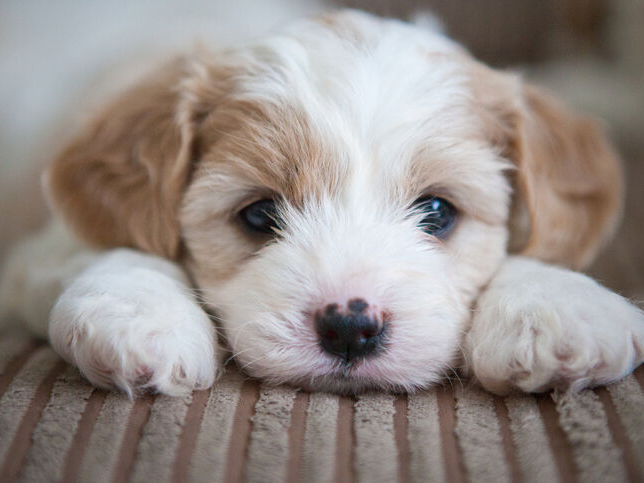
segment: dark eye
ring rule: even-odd
[[[433,196],[427,196],[419,199],[414,203],[414,208],[420,213],[424,215],[420,223],[421,228],[427,233],[434,236],[439,236],[445,234],[453,224],[456,218],[457,210],[450,202],[442,198]]]
[[[274,200],[267,199],[263,199],[249,205],[240,211],[239,215],[244,224],[251,230],[257,232],[269,234],[273,234],[275,229],[277,229],[279,220]]]

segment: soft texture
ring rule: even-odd
[[[118,387],[131,394],[150,387],[171,396],[210,386],[218,373],[218,350],[205,310],[214,314],[219,333],[244,372],[267,382],[350,394],[371,389],[415,391],[436,384],[465,362],[485,388],[501,393],[514,386],[527,391],[566,387],[578,388],[623,377],[644,359],[644,315],[627,301],[601,288],[591,292],[589,279],[511,254],[571,268],[585,268],[618,224],[623,192],[619,159],[598,124],[578,114],[515,75],[486,67],[441,33],[403,22],[347,9],[295,22],[233,50],[213,52],[201,49],[169,61],[115,98],[52,159],[43,180],[56,217],[89,245],[110,248],[84,271],[75,252],[68,259],[31,257],[32,250],[49,253],[39,240],[14,253],[3,281],[0,309],[12,311],[43,335],[43,315],[60,292],[50,318],[48,334],[56,351],[99,387]],[[361,299],[382,335],[354,332],[378,349],[365,357],[343,357],[323,344],[316,314],[334,305],[340,311],[353,299]],[[244,218],[247,208],[260,201],[274,205],[275,229],[256,231]],[[439,200],[456,214],[449,230],[435,231],[433,219],[441,214],[426,199]],[[511,336],[512,344],[491,343],[479,334],[496,333],[495,341],[531,317],[540,320]],[[564,297],[539,296],[542,286],[577,294],[573,311]],[[582,333],[570,349],[551,342],[566,337],[565,327],[579,327]],[[535,364],[513,358],[513,347],[530,348],[533,331],[543,334],[527,352]],[[610,327],[605,314],[621,314],[619,327]],[[539,285],[517,288],[527,273]],[[499,366],[509,368],[501,381],[491,381]],[[81,268],[76,279],[68,272]]]
[[[506,398],[492,397],[466,382],[435,388],[410,397],[364,394],[357,399],[305,392],[304,407],[292,402],[302,394],[288,387],[272,387],[244,378],[231,366],[215,389],[196,392],[186,398],[146,397],[134,403],[121,395],[96,389],[80,379],[74,369],[61,365],[50,349],[29,344],[23,335],[2,332],[0,342],[27,343],[18,353],[0,352],[0,421],[11,419],[19,430],[0,433],[0,474],[5,481],[54,481],[172,481],[310,481],[314,483],[333,481],[460,481],[495,482],[518,476],[525,481],[642,481],[641,456],[644,452],[642,408],[644,404],[644,369],[605,389],[587,390],[575,395],[514,395]],[[25,377],[36,365],[45,377]],[[16,407],[17,390],[24,395],[24,403]],[[295,417],[298,411],[306,416],[301,422]]]

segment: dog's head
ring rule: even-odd
[[[281,33],[244,48],[215,55],[201,53],[172,62],[118,99],[55,160],[48,173],[48,189],[54,206],[84,239],[102,246],[132,246],[179,261],[190,271],[206,305],[216,310],[227,341],[240,365],[250,374],[273,381],[344,391],[378,387],[412,389],[439,380],[457,361],[474,299],[509,253],[519,253],[576,268],[586,266],[614,226],[621,199],[621,182],[617,159],[596,125],[576,116],[517,77],[486,68],[444,37],[397,21],[383,20],[355,12],[343,12],[299,23]]]

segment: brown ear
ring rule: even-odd
[[[590,263],[602,244],[615,231],[622,207],[623,185],[620,161],[603,132],[595,122],[572,113],[549,96],[530,86],[524,86],[520,89],[522,99],[518,106],[519,111],[515,119],[514,134],[509,146],[509,152],[518,169],[515,175],[515,191],[513,211],[510,222],[511,234],[511,248],[525,255],[576,269],[584,268]]]
[[[190,172],[194,131],[189,113],[180,112],[180,97],[179,86],[182,74],[182,62],[178,61],[166,66],[120,97],[101,113],[99,117],[54,160],[46,174],[45,181],[49,196],[54,208],[80,236],[90,243],[104,247],[130,246],[171,258],[177,257],[179,247],[179,227],[177,213],[182,193]]]

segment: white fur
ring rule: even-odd
[[[141,388],[150,388],[166,394],[177,395],[196,388],[206,388],[211,386],[218,372],[218,352],[213,324],[194,298],[188,286],[188,282],[182,270],[166,260],[127,249],[119,249],[109,252],[74,280],[61,295],[51,313],[49,325],[49,338],[55,350],[72,364],[76,365],[93,384],[107,388],[117,387],[131,395]]]
[[[24,324],[32,333],[40,337],[46,338],[48,334],[48,322],[49,314],[57,299],[66,285],[73,281],[78,274],[93,263],[99,256],[99,252],[87,248],[78,240],[58,221],[54,220],[41,230],[38,234],[14,247],[7,258],[0,279],[0,325],[17,320]]]
[[[606,289],[587,276],[522,257],[510,257],[478,300],[472,323],[465,342],[466,365],[480,383],[491,392],[505,393],[512,389],[519,389],[526,392],[538,392],[553,388],[577,390],[589,386],[605,384],[623,377],[644,361],[644,313],[624,298]]]
[[[68,138],[69,133],[94,115],[102,103],[169,57],[201,43],[223,48],[247,42],[292,19],[322,11],[325,7],[321,0],[153,0],[94,2],[32,0],[28,2],[0,1],[0,205],[3,209],[0,233],[0,257],[5,255],[9,242],[14,242],[35,226],[34,222],[45,217],[44,203],[38,197],[38,172]],[[29,209],[24,209],[25,192],[30,194]]]
[[[220,291],[207,287],[203,296],[220,310],[222,326],[239,363],[249,373],[276,383],[290,381],[306,387],[346,391],[363,390],[370,387],[382,387],[412,390],[443,378],[455,357],[467,313],[451,278],[442,276],[450,266],[449,255],[426,241],[414,218],[406,220],[384,210],[372,212],[364,207],[353,213],[339,210],[329,202],[300,211],[292,210],[284,219],[290,228],[281,241],[265,248],[260,256],[247,263],[232,280],[221,285]],[[364,298],[371,305],[383,308],[394,314],[388,328],[386,348],[381,354],[355,364],[350,373],[340,377],[342,367],[337,358],[321,351],[313,324],[313,313],[328,304],[356,297]]]
[[[228,153],[216,153],[203,159],[184,198],[181,220],[187,248],[193,256],[189,268],[207,303],[219,312],[224,333],[237,361],[249,374],[275,382],[291,382],[311,388],[348,391],[377,387],[411,390],[437,382],[454,370],[471,302],[504,257],[510,187],[504,172],[508,164],[486,140],[471,108],[471,95],[460,48],[442,35],[393,20],[383,20],[358,12],[342,12],[340,19],[365,42],[358,44],[332,33],[320,22],[306,20],[233,55],[231,62],[250,66],[236,82],[234,96],[248,102],[272,104],[304,113],[315,138],[319,138],[330,167],[321,174],[319,190],[335,176],[338,185],[321,196],[312,191],[298,207],[288,203],[282,216],[285,228],[281,238],[249,257],[240,258],[234,273],[223,280],[213,277],[208,254],[215,250],[235,252],[236,248],[216,245],[223,233],[235,237],[234,225],[212,221],[212,208],[233,212],[244,205],[243,194],[267,189],[238,171],[244,159],[222,164]],[[317,341],[312,314],[329,303],[358,296],[392,313],[385,350],[376,357],[363,359],[344,372],[337,358],[324,352]],[[444,244],[426,235],[410,212],[410,205],[429,190],[442,190],[461,208],[457,227]],[[303,172],[312,169],[307,158],[289,161]],[[248,144],[270,145],[273,139],[255,136]]]
[[[581,275],[515,257],[505,262],[510,186],[505,173],[507,164],[487,139],[471,104],[472,95],[458,47],[442,36],[395,21],[384,21],[350,11],[342,16],[365,42],[357,44],[333,34],[321,23],[308,20],[229,54],[226,61],[246,67],[229,96],[303,113],[337,183],[323,195],[313,193],[299,204],[285,200],[281,237],[263,246],[251,243],[225,213],[236,213],[246,201],[243,196],[267,190],[238,169],[244,158],[227,163],[225,153],[204,153],[183,199],[180,216],[181,231],[188,254],[186,264],[207,305],[218,312],[225,337],[240,365],[250,374],[274,382],[290,382],[312,388],[351,391],[372,388],[416,389],[436,382],[459,363],[464,333],[466,362],[483,386],[500,393],[514,387],[529,391],[562,386],[575,389],[620,378],[642,360],[644,321],[640,310]],[[214,327],[189,288],[188,279],[179,267],[159,258],[124,249],[107,253],[69,283],[70,275],[59,276],[46,297],[15,282],[10,302],[21,299],[19,311],[27,314],[29,303],[49,299],[57,287],[67,286],[50,314],[49,336],[56,350],[100,387],[118,387],[131,394],[148,387],[171,395],[211,385],[219,369]],[[392,313],[384,351],[343,371],[337,359],[320,349],[311,315],[328,303],[359,296]],[[456,227],[444,242],[425,235],[409,206],[429,189],[446,194],[460,209]],[[234,270],[218,278],[213,260],[223,255],[235,261]],[[235,133],[218,133],[223,141],[271,146],[272,139],[235,139]],[[311,159],[292,159],[294,173],[311,169]],[[29,266],[31,250],[47,251],[33,245],[15,266]],[[486,283],[473,322],[468,312]],[[43,319],[40,312],[25,317],[36,322]],[[33,271],[34,286],[40,283],[41,272]],[[188,78],[181,88],[192,86]]]

